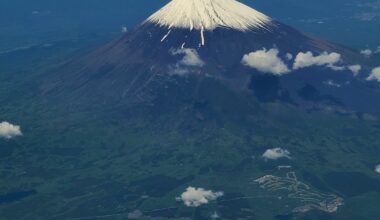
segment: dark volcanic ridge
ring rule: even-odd
[[[126,106],[138,104],[148,104],[159,97],[167,84],[175,81],[178,87],[189,86],[185,82],[188,77],[199,79],[193,81],[198,83],[205,77],[214,79],[224,84],[226,88],[245,95],[253,95],[261,102],[281,101],[310,109],[327,109],[342,113],[364,112],[380,116],[380,95],[379,86],[375,83],[368,82],[363,74],[358,74],[358,71],[369,71],[361,54],[348,48],[306,35],[284,24],[270,19],[257,26],[248,26],[245,30],[240,30],[233,26],[214,26],[208,29],[201,25],[201,29],[178,26],[165,26],[159,19],[155,21],[150,18],[134,30],[81,58],[67,63],[48,75],[41,88],[43,96],[56,101],[62,98],[74,103],[97,105],[103,104],[108,105],[113,104]],[[284,64],[285,71],[270,72],[244,64],[243,57],[259,51],[267,57],[269,51]],[[297,69],[292,68],[299,53],[311,53],[314,64]],[[334,54],[340,57],[336,64],[328,61]],[[172,90],[171,98],[179,94]],[[360,70],[351,70],[355,66],[360,66]],[[201,19],[201,24],[206,23]]]

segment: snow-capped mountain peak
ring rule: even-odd
[[[146,22],[150,22],[158,24],[158,25],[170,28],[186,28],[200,30],[212,30],[218,27],[223,27],[243,31],[256,28],[264,28],[272,21],[269,17],[235,0],[173,0],[157,12],[148,18]]]

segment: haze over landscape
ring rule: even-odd
[[[277,0],[238,1],[234,0],[171,0],[147,1],[114,0],[110,1],[4,0],[0,2],[0,177],[0,220],[31,219],[67,220],[94,219],[150,219],[179,220],[196,219],[317,220],[378,220],[380,215],[380,40],[380,2],[376,0],[315,1]]]

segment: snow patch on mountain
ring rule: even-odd
[[[145,22],[151,22],[169,28],[184,28],[192,30],[194,29],[202,31],[207,30],[212,30],[219,27],[229,28],[241,31],[246,31],[250,29],[261,28],[265,28],[269,26],[271,22],[271,18],[235,0],[172,0],[172,1],[148,18]]]

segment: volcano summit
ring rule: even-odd
[[[228,28],[241,31],[251,30],[257,28],[267,28],[271,22],[270,18],[263,14],[234,0],[222,0],[218,1],[210,0],[173,0],[163,8],[148,18],[147,22],[155,23],[163,27],[167,27],[170,31],[171,28],[182,28],[191,30],[195,29],[201,32],[202,46],[205,42],[203,32],[206,30],[211,31],[219,27]]]
[[[212,30],[218,27],[224,27],[244,31],[253,28],[266,27],[272,20],[267,16],[234,0],[221,0],[217,1],[211,0],[173,0],[163,8],[148,18],[147,22],[157,23],[157,24],[171,28],[184,28],[202,30]]]
[[[153,92],[154,88],[161,88],[157,84],[165,87],[166,82],[176,79],[175,75],[187,75],[194,72],[192,78],[208,76],[225,84],[230,89],[252,93],[261,101],[285,100],[293,104],[311,107],[333,104],[335,109],[346,108],[350,111],[367,112],[380,114],[380,103],[377,109],[362,103],[358,104],[364,92],[367,97],[380,98],[378,91],[374,93],[366,88],[365,76],[354,77],[350,69],[358,71],[365,68],[357,64],[363,61],[363,57],[356,51],[304,34],[261,13],[235,0],[173,0],[151,16],[134,30],[88,55],[67,64],[50,75],[43,87],[44,94],[51,94],[56,97],[61,95],[75,97],[82,103],[89,101],[95,103],[122,103],[129,104],[154,101],[159,93]],[[326,86],[328,81],[332,85],[346,85],[340,87],[340,92],[333,92]],[[347,81],[353,81],[347,85]],[[356,92],[359,88],[362,92]],[[146,99],[140,97],[151,97]]]

